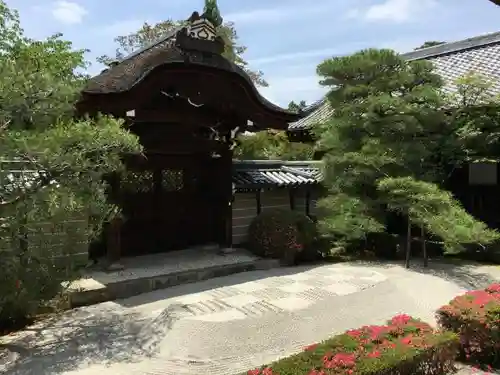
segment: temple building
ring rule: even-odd
[[[301,207],[308,211],[310,196],[305,187],[317,184],[316,171],[303,165],[277,165],[233,163],[234,138],[243,131],[253,132],[271,128],[285,131],[288,125],[308,115],[307,111],[298,113],[281,108],[263,97],[243,69],[223,56],[225,46],[222,38],[217,35],[217,27],[223,22],[217,10],[206,6],[203,14],[193,13],[184,27],[180,27],[154,43],[112,64],[105,70],[90,80],[82,92],[77,108],[78,114],[94,116],[101,113],[124,119],[132,132],[138,136],[144,148],[143,155],[125,155],[127,172],[111,180],[110,199],[122,208],[124,220],[116,220],[107,228],[104,241],[108,251],[116,257],[168,251],[215,243],[225,247],[233,247],[234,241],[243,243],[250,215],[256,214],[266,207],[283,205],[283,195],[290,207]],[[282,193],[266,194],[261,192],[280,187]],[[301,191],[295,196],[288,191],[290,187]]]

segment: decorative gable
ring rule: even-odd
[[[187,28],[187,33],[189,37],[196,39],[215,41],[216,35],[216,29],[212,23],[205,19],[201,18],[197,20],[194,20]]]

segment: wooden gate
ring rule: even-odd
[[[217,185],[214,180],[209,161],[203,158],[192,156],[178,156],[148,155],[145,161],[128,162],[128,171],[122,180],[120,186],[120,198],[124,216],[121,241],[122,255],[137,255],[183,249],[193,246],[219,242],[224,235],[224,227],[221,223],[221,210],[223,202],[216,198]]]

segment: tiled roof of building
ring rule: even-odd
[[[490,91],[492,96],[500,94],[500,31],[463,40],[430,47],[403,54],[401,55],[409,61],[426,59],[434,64],[437,73],[442,76],[445,81],[445,85],[444,89],[448,92],[454,92],[456,89],[455,80],[470,72],[479,74],[490,81],[492,85]],[[317,110],[306,117],[290,124],[288,129],[291,131],[298,130],[304,130],[309,128],[316,124],[324,122],[332,112],[332,108],[327,100],[323,99],[322,104]]]
[[[466,74],[472,72],[478,74],[491,81],[492,85],[490,92],[492,96],[500,94],[500,32],[496,32],[467,39],[460,41],[448,43],[406,53],[401,56],[410,61],[424,59],[432,62],[435,66],[435,70],[445,81],[445,90],[449,92],[456,91],[455,81]]]
[[[322,123],[327,120],[330,116],[332,111],[331,112],[331,107],[327,99],[324,98],[314,104],[317,108],[313,111],[307,116],[297,121],[292,123],[288,125],[288,130],[297,130],[309,128],[309,126],[313,124]]]
[[[272,186],[275,187],[296,187],[306,185],[311,185],[319,183],[321,179],[320,162],[271,161],[267,160],[245,160],[241,161],[235,160],[233,163],[233,174],[232,179],[237,189],[247,189],[264,188]]]
[[[300,112],[285,109],[271,102],[260,94],[247,72],[239,65],[223,57],[224,41],[217,33],[217,29],[207,18],[204,14],[200,15],[195,11],[184,26],[176,28],[154,42],[120,60],[114,61],[109,67],[87,81],[86,85],[82,91],[86,96],[123,93],[129,91],[140,82],[147,80],[149,73],[162,69],[175,69],[183,65],[187,70],[196,69],[203,71],[221,72],[221,80],[228,75],[237,81],[244,91],[248,95],[250,102],[257,101],[263,113],[270,111],[285,117],[283,127],[289,121],[295,121],[307,115],[307,108]],[[79,106],[83,112],[85,107],[81,101]],[[235,95],[232,91],[229,95]],[[177,84],[172,83],[173,87]],[[254,113],[258,118],[258,114]]]

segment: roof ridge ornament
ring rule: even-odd
[[[180,48],[187,51],[209,52],[215,54],[222,54],[225,49],[225,43],[222,37],[217,35],[217,28],[222,24],[223,20],[220,15],[216,0],[205,0],[204,13],[200,16],[199,12],[193,12],[187,21],[187,25],[177,32],[175,45]]]

